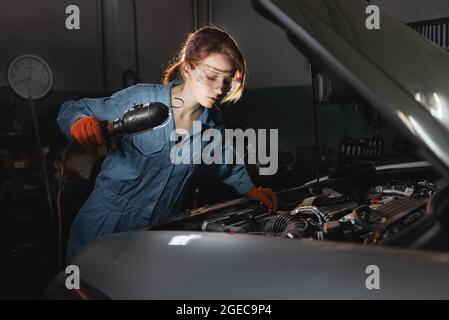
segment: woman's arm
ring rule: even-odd
[[[228,185],[233,187],[239,194],[243,195],[255,187],[252,181],[243,164],[216,164],[206,165],[202,164],[201,170],[210,175],[219,179],[224,183]]]
[[[77,120],[83,117],[94,117],[100,121],[105,120],[111,121],[121,117],[125,111],[137,104],[141,103],[142,89],[146,88],[141,85],[137,85],[125,89],[115,93],[111,97],[97,98],[86,98],[76,101],[67,101],[63,103],[57,117],[57,121],[63,133],[69,140],[73,140],[71,133],[71,127]]]
[[[271,213],[275,213],[277,210],[279,205],[279,201],[275,193],[269,188],[256,188],[252,182],[243,164],[228,165],[224,164],[218,165],[217,163],[212,165],[202,165],[203,170],[212,175],[221,178],[221,181],[228,185],[232,186],[239,194],[244,195],[251,199],[261,201],[267,206]]]
[[[233,146],[226,146],[226,142],[221,145],[221,162],[207,165],[203,164],[201,167],[202,170],[211,175],[220,179],[224,183],[233,187],[239,194],[244,195],[251,199],[261,201],[267,206],[272,213],[277,211],[279,202],[275,193],[270,188],[256,188],[253,183],[242,161],[236,162],[233,164],[226,164],[226,158],[238,159],[239,155],[234,152]],[[226,141],[225,136],[225,128],[223,124],[221,113],[219,110],[214,110],[215,112],[214,117],[218,127],[214,128],[219,130],[221,134],[221,138],[216,141]],[[233,151],[232,157],[229,157],[229,152]]]
[[[218,107],[214,107],[209,111],[216,125],[215,129],[219,131],[221,135],[221,139],[219,139],[215,142],[212,142],[212,144],[221,149],[221,159],[220,163],[206,164],[202,164],[201,169],[205,173],[217,178],[227,185],[231,186],[240,194],[245,194],[254,187],[254,186],[243,162],[239,162],[235,161],[234,164],[226,164],[226,155],[230,158],[228,153],[232,152],[232,159],[239,157],[235,153],[233,148],[226,147],[225,138],[225,128],[221,111]],[[215,145],[219,140],[221,145]]]

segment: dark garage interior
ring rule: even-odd
[[[220,107],[225,127],[231,129],[278,129],[277,170],[274,175],[260,175],[259,164],[244,164],[254,186],[268,188],[279,195],[280,209],[289,211],[287,192],[320,177],[331,175],[346,167],[362,162],[379,166],[428,160],[423,157],[414,141],[360,95],[320,64],[303,55],[282,27],[259,14],[251,0],[169,0],[165,1],[145,0],[19,0],[1,2],[0,19],[1,40],[0,69],[4,74],[0,78],[0,199],[2,206],[0,218],[0,298],[5,299],[46,299],[45,293],[52,279],[64,269],[68,237],[73,221],[93,190],[104,160],[111,151],[111,145],[101,144],[87,149],[75,142],[71,143],[62,132],[57,120],[63,102],[88,98],[110,97],[115,93],[139,83],[160,85],[164,72],[189,34],[205,26],[212,25],[228,32],[236,42],[245,60],[248,72],[242,97],[235,103],[224,103]],[[379,6],[381,10],[427,38],[443,50],[449,50],[447,35],[428,32],[429,25],[449,29],[449,2],[445,0],[377,0],[369,3]],[[179,212],[182,216],[193,215],[216,205],[244,197],[241,192],[200,171],[196,171],[184,189]],[[31,55],[46,63],[52,73],[51,86],[44,95],[34,99],[22,97],[12,88],[10,71],[16,58],[24,55]],[[79,26],[71,29],[67,26],[74,11],[66,10],[73,5],[79,9]],[[429,178],[438,176],[432,172]]]

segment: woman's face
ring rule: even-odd
[[[211,108],[214,104],[224,98],[231,88],[232,85],[235,85],[232,78],[235,72],[232,62],[227,56],[219,54],[211,54],[191,69],[187,68],[187,76],[186,83],[191,93],[198,103],[207,108]]]

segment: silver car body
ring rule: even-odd
[[[73,262],[79,267],[83,281],[98,290],[106,297],[116,299],[342,299],[350,298],[365,299],[433,298],[449,299],[449,252],[429,252],[408,248],[393,248],[326,241],[280,239],[246,234],[237,234],[181,231],[140,231],[110,235],[96,240],[84,248]],[[358,0],[258,0],[257,4],[293,37],[312,61],[348,85],[358,94],[380,111],[417,143],[426,159],[446,177],[449,171],[449,54],[410,28],[381,12],[379,30],[369,30],[365,27],[367,2]],[[366,282],[369,276],[369,266],[377,266],[380,272],[380,290],[370,290]],[[66,274],[62,272],[51,284],[49,297],[63,297],[50,294],[65,282]],[[418,102],[420,93],[424,97],[439,97],[431,101]],[[428,166],[428,163],[401,165],[408,168]],[[395,167],[386,167],[379,170],[391,170]],[[428,230],[430,236],[436,230]]]

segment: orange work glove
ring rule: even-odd
[[[72,125],[70,130],[72,135],[76,141],[86,148],[99,145],[105,143],[105,139],[104,139],[100,123],[100,121],[94,117],[87,116],[79,119]]]
[[[254,187],[249,191],[246,194],[247,197],[253,200],[258,200],[262,202],[270,209],[270,213],[274,213],[277,211],[279,202],[277,197],[273,190],[269,188],[263,188],[259,187],[259,188]]]

